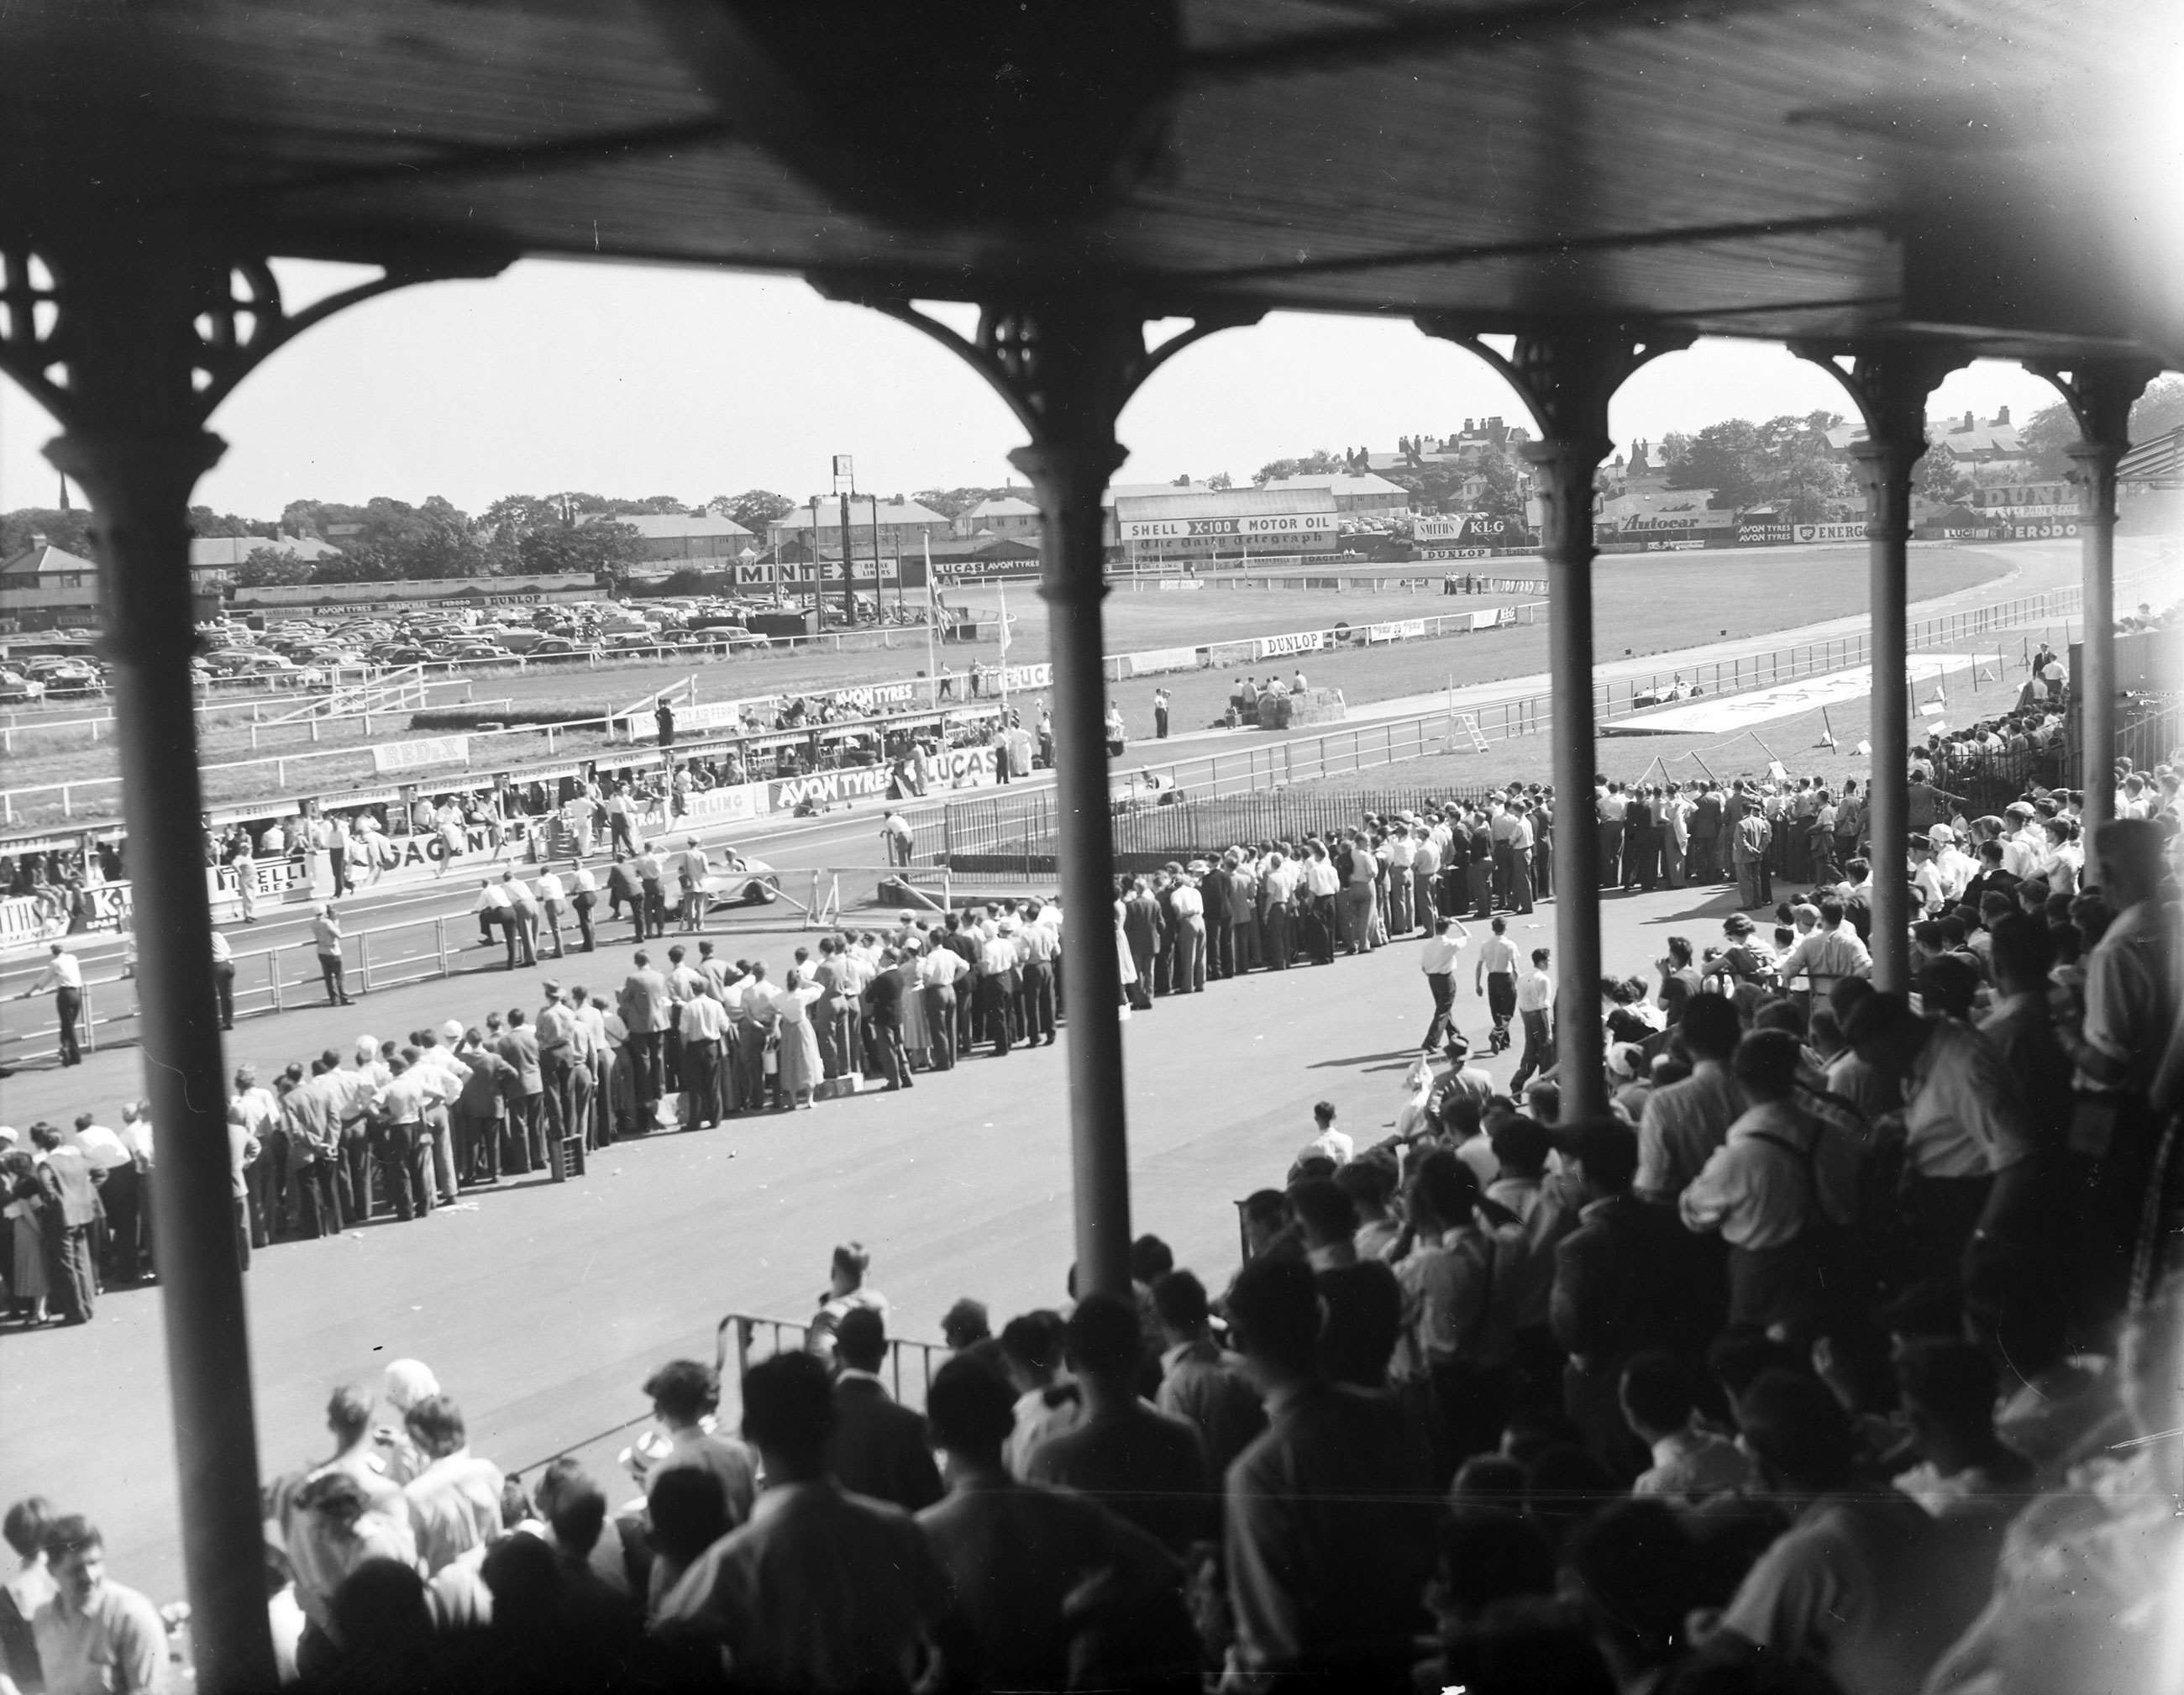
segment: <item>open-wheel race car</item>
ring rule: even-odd
[[[715,861],[713,872],[707,878],[707,910],[769,905],[779,898],[782,888],[780,873],[765,861],[728,850]]]

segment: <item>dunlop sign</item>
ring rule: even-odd
[[[1120,540],[1131,541],[1228,536],[1277,536],[1334,532],[1337,527],[1336,514],[1329,511],[1251,516],[1162,520],[1125,520],[1119,524]]]
[[[1325,630],[1314,630],[1284,635],[1258,638],[1256,643],[1259,658],[1262,659],[1323,650],[1327,644]]]

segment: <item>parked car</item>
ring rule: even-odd
[[[47,684],[40,679],[11,669],[0,668],[0,701],[26,702],[42,700],[47,692]]]

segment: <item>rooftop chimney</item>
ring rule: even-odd
[[[1969,410],[1965,413],[1962,428],[1968,432],[1975,429],[1977,425],[1974,412]]]
[[[1996,427],[2008,427],[2011,423],[2009,409],[2006,404],[1998,407],[1995,420]]]

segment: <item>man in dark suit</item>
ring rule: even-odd
[[[922,1415],[893,1401],[878,1375],[886,1353],[884,1320],[876,1309],[857,1307],[843,1314],[836,1330],[835,1351],[839,1370],[833,1390],[836,1425],[827,1447],[827,1467],[844,1489],[917,1512],[939,1500],[944,1493]]]
[[[627,1052],[633,1063],[633,1095],[640,1107],[640,1122],[649,1123],[651,1112],[663,1089],[663,1040],[671,1014],[671,996],[665,977],[650,967],[649,956],[640,951],[633,958],[634,969],[621,988],[618,1009],[628,1032]]]
[[[100,1176],[81,1148],[64,1143],[60,1130],[42,1121],[31,1126],[31,1137],[37,1152],[36,1178],[43,1203],[42,1225],[53,1296],[65,1325],[84,1324],[92,1317],[96,1292],[92,1248],[92,1231],[104,1216],[98,1190]]]
[[[547,1165],[544,1114],[545,1090],[538,1042],[519,1007],[508,1013],[508,1029],[493,1042],[493,1048],[510,1068],[514,1079],[507,1096],[509,1112],[503,1169],[521,1175]]]
[[[1193,874],[1200,878],[1200,889],[1204,907],[1203,918],[1208,952],[1207,975],[1222,979],[1232,978],[1237,970],[1231,918],[1231,898],[1233,889],[1226,861],[1209,865],[1203,861],[1194,861]]]
[[[1142,1011],[1152,1006],[1154,962],[1160,945],[1160,907],[1142,878],[1134,879],[1124,902],[1124,934],[1137,973],[1136,981],[1127,986],[1131,1006]]]

